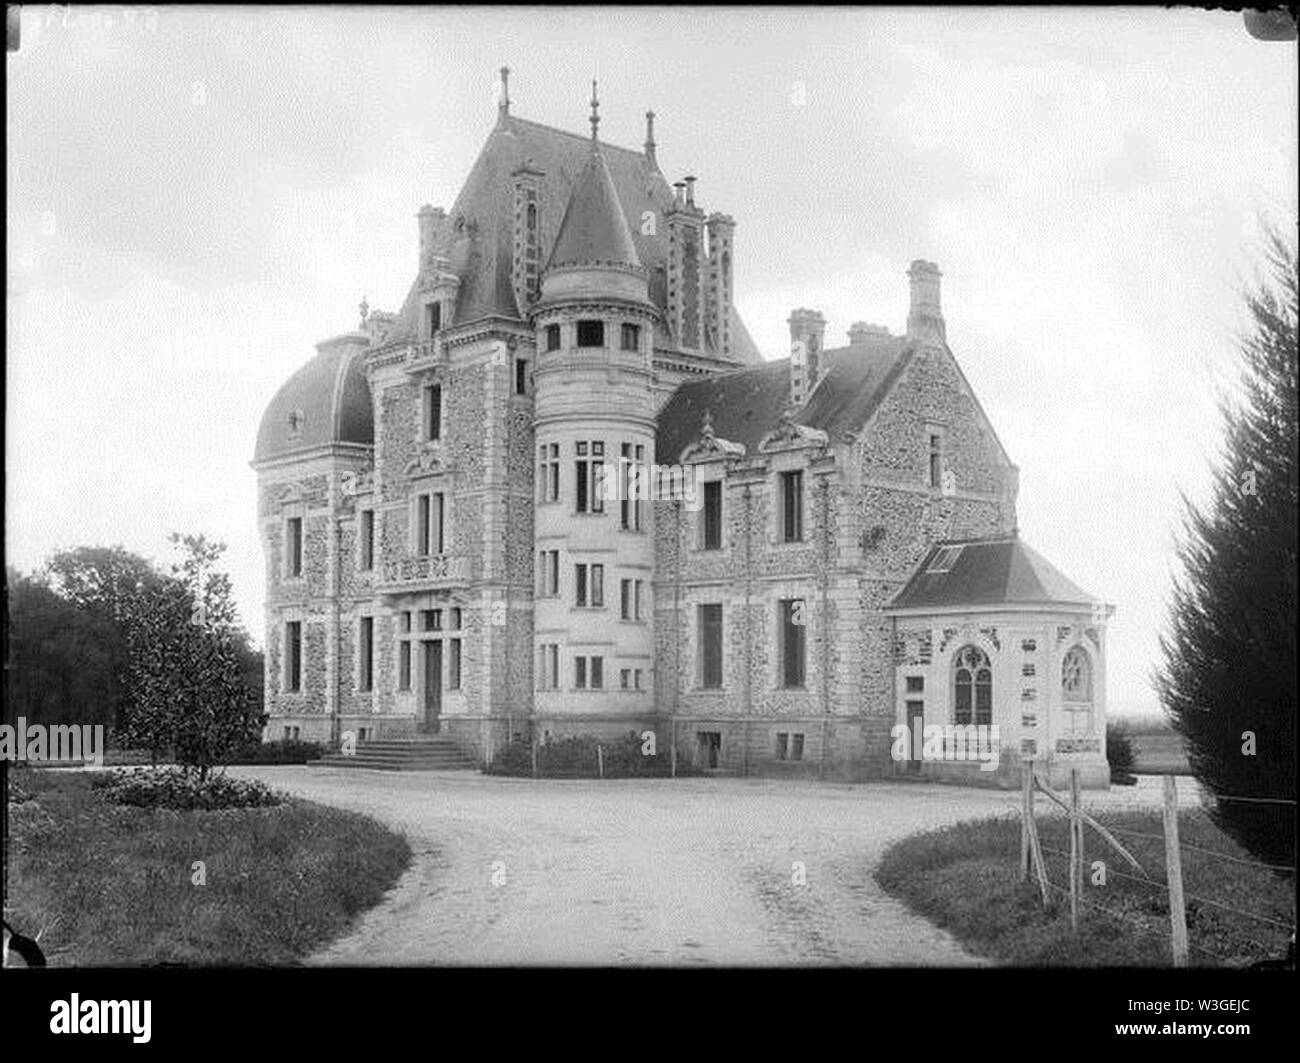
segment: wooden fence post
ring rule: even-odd
[[[1163,775],[1164,795],[1163,817],[1167,879],[1170,907],[1173,959],[1175,967],[1185,967],[1188,963],[1188,940],[1184,902],[1178,828],[1176,782],[1174,774]]]
[[[1029,821],[1032,815],[1032,761],[1022,761],[1021,853],[1020,858],[1022,882],[1027,882],[1030,874],[1030,864]]]
[[[1072,767],[1070,771],[1071,809],[1069,820],[1070,847],[1069,864],[1071,924],[1074,931],[1078,931],[1078,910],[1081,881],[1080,869],[1081,857],[1079,838],[1080,833],[1078,771]]]
[[[1041,892],[1043,907],[1047,907],[1049,903],[1049,889],[1047,872],[1035,821],[1034,791],[1031,787],[1028,808],[1027,823],[1030,849]],[[1033,766],[1031,761],[1030,770],[1032,776]]]

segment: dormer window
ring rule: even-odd
[[[546,351],[551,351],[558,350],[561,345],[561,327],[557,324],[553,324],[546,327]]]
[[[577,324],[577,347],[604,347],[604,322],[599,320],[580,320]]]
[[[939,549],[926,569],[927,573],[944,573],[949,572],[962,552],[962,546],[947,546]]]
[[[441,312],[441,304],[437,302],[433,302],[426,305],[426,314],[427,332],[428,338],[433,338],[442,327]]]

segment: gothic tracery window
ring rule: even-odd
[[[987,726],[992,724],[992,679],[991,666],[987,655],[976,646],[969,645],[962,648],[954,658],[954,723],[958,725],[974,724]]]

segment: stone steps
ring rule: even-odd
[[[358,742],[354,755],[345,755],[340,752],[333,752],[312,763],[317,767],[366,769],[396,771],[443,770],[470,770],[476,767],[473,761],[461,751],[451,739],[444,736],[430,736],[408,739],[395,739]]]

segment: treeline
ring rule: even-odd
[[[157,749],[172,749],[178,739],[191,740],[197,729],[185,724],[188,716],[212,716],[212,705],[220,703],[222,729],[250,735],[260,729],[263,657],[237,622],[229,577],[214,567],[226,547],[199,536],[172,535],[170,540],[181,556],[168,572],[120,546],[76,548],[55,554],[38,570],[25,574],[6,568],[5,720],[11,724],[21,715],[31,724],[103,724],[116,745],[138,744]],[[208,728],[198,726],[199,741]]]

